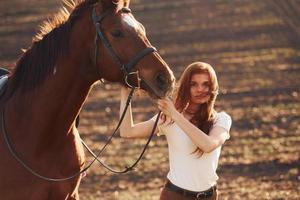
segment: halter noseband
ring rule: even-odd
[[[98,50],[98,40],[100,39],[103,44],[113,59],[120,67],[120,68],[124,75],[124,80],[128,87],[132,88],[135,87],[128,83],[128,77],[131,75],[136,75],[137,77],[138,83],[138,87],[139,89],[141,78],[140,80],[139,75],[138,71],[132,72],[133,67],[145,56],[149,54],[157,51],[155,47],[151,46],[147,47],[139,52],[132,58],[131,58],[127,64],[123,64],[123,63],[119,57],[115,52],[109,42],[105,37],[103,32],[101,28],[101,23],[104,18],[109,14],[112,13],[110,9],[103,12],[99,17],[96,12],[96,7],[93,7],[92,16],[93,22],[96,28],[95,45],[95,62],[94,60],[95,66],[97,62]],[[121,10],[122,12],[129,13],[131,12],[129,8],[122,8]]]

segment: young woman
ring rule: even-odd
[[[156,133],[166,136],[169,150],[169,161],[170,169],[168,174],[166,183],[160,195],[160,200],[179,200],[202,199],[217,199],[216,183],[218,178],[216,171],[221,150],[221,147],[224,143],[230,137],[229,132],[231,125],[231,117],[224,112],[215,112],[214,105],[218,92],[218,83],[215,71],[209,64],[201,62],[195,62],[188,66],[182,74],[176,94],[174,104],[169,98],[158,100],[158,106],[163,114],[160,120]],[[129,107],[122,124],[120,128],[120,133],[122,137],[129,138],[146,137],[150,134],[156,118],[155,116],[147,121],[135,124],[133,123],[131,107]],[[120,113],[124,109],[127,96],[129,92],[127,88],[121,88],[121,100]]]

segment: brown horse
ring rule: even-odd
[[[0,101],[0,200],[50,200],[79,199],[78,192],[81,176],[79,175],[69,180],[63,181],[48,181],[36,176],[23,166],[21,162],[12,155],[12,151],[17,155],[20,160],[36,173],[46,177],[57,178],[67,177],[83,169],[85,164],[85,158],[80,138],[74,122],[92,86],[97,80],[102,79],[127,85],[138,85],[137,74],[141,79],[141,88],[145,90],[153,97],[157,98],[165,96],[173,87],[174,77],[168,66],[150,44],[145,34],[145,30],[141,24],[135,20],[128,7],[129,1],[125,0],[87,0],[77,3],[67,2],[73,9],[70,15],[65,8],[54,17],[53,21],[45,23],[30,48],[25,51],[18,61],[14,70],[8,79],[5,92]],[[10,150],[5,139],[5,133],[13,150]],[[133,70],[139,72],[130,75]]]

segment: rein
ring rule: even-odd
[[[112,139],[117,132],[123,120],[127,110],[131,102],[132,97],[134,90],[134,88],[133,88],[128,96],[127,100],[126,105],[122,114],[119,122],[114,131],[109,138],[106,143],[101,149],[97,155],[85,144],[83,140],[82,139],[82,143],[84,146],[88,151],[94,158],[94,160],[96,160],[104,167],[110,171],[114,173],[120,174],[125,173],[132,170],[138,163],[142,158],[150,142],[154,135],[155,130],[157,126],[161,111],[159,112],[157,117],[156,119],[150,135],[146,143],[137,160],[130,166],[125,166],[125,169],[121,170],[117,170],[113,169],[100,160],[98,158],[105,149]]]

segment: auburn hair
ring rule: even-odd
[[[215,117],[215,113],[214,106],[216,98],[218,94],[219,87],[217,77],[215,72],[213,68],[210,64],[202,62],[194,62],[186,67],[180,78],[178,88],[175,95],[175,107],[179,112],[183,112],[188,106],[191,98],[190,90],[191,84],[191,79],[193,75],[198,74],[208,74],[210,81],[210,86],[209,90],[210,96],[208,102],[199,105],[199,107],[197,111],[191,119],[190,122],[196,126],[202,131],[208,135],[213,123]],[[201,156],[204,152],[198,147],[193,153],[197,153]]]

